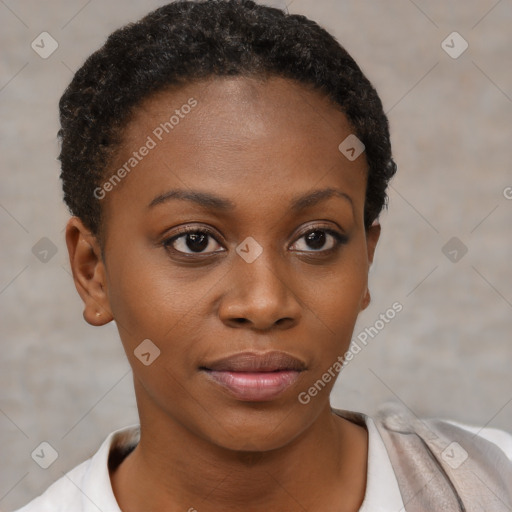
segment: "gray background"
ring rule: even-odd
[[[333,33],[352,54],[378,90],[390,119],[395,158],[400,169],[389,191],[390,209],[381,216],[383,232],[371,273],[372,304],[360,318],[354,335],[372,325],[397,300],[404,308],[343,371],[332,396],[333,406],[371,413],[386,399],[398,397],[419,415],[436,416],[512,430],[512,376],[510,370],[512,319],[512,281],[510,275],[512,248],[512,201],[504,196],[511,185],[512,57],[512,4],[510,0],[451,1],[392,0],[382,1],[287,0],[289,11],[311,17]],[[71,280],[63,230],[68,215],[61,199],[57,153],[57,101],[77,68],[111,31],[166,2],[154,1],[57,1],[0,0],[0,116],[0,216],[2,263],[0,270],[1,346],[0,379],[0,509],[8,510],[27,502],[65,472],[94,453],[109,432],[137,421],[131,376],[114,324],[94,329],[82,319],[82,304]],[[58,460],[45,471],[31,459],[31,452],[44,440],[59,452]],[[48,31],[60,45],[48,59],[39,58],[30,44],[42,31]],[[458,31],[470,46],[457,60],[450,57],[440,45],[452,31]],[[32,251],[33,245],[46,236],[56,246],[57,252],[45,264]],[[441,249],[454,236],[469,250],[454,264]]]

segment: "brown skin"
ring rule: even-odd
[[[103,201],[107,234],[103,255],[97,240],[75,216],[68,222],[66,237],[75,284],[85,304],[84,317],[91,325],[102,325],[115,318],[132,369],[141,425],[141,442],[111,475],[114,493],[123,512],[196,509],[200,512],[261,511],[358,511],[366,489],[367,430],[331,413],[329,398],[333,380],[306,406],[297,401],[299,393],[308,389],[348,349],[357,316],[369,304],[368,273],[380,232],[378,222],[366,231],[363,221],[367,168],[364,154],[351,163],[338,150],[339,143],[353,131],[344,115],[322,94],[290,81],[274,77],[266,82],[237,77],[211,80],[160,93],[142,103],[126,129],[124,143],[112,168],[117,170],[158,126],[192,97],[199,103]],[[243,351],[262,351],[282,350],[304,361],[307,367],[295,384],[271,402],[247,402],[235,399],[221,387],[209,381],[199,369],[202,364]],[[234,211],[214,211],[184,200],[171,200],[148,210],[148,204],[157,196],[173,188],[202,190],[234,201]],[[209,226],[215,235],[191,261],[179,256],[178,250],[194,254],[186,234],[174,242],[175,252],[161,244],[185,224],[198,229]],[[334,196],[292,215],[289,204],[294,196],[329,187],[340,189],[353,201]],[[145,367],[132,352],[147,337],[161,349],[160,357]],[[234,250],[249,235],[263,247],[262,255],[249,264]],[[315,228],[326,235],[324,245],[310,246],[305,236]],[[324,229],[332,229],[348,238],[347,243],[339,245]]]

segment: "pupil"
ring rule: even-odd
[[[193,233],[187,235],[188,239],[187,240],[187,247],[191,250],[195,252],[200,252],[205,249],[208,245],[208,235],[204,234]]]
[[[306,239],[308,244],[314,249],[318,249],[322,248],[325,242],[325,233],[324,233],[320,231],[314,231],[307,235]]]

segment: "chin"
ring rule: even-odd
[[[310,423],[307,418],[300,419],[296,414],[300,412],[304,415],[306,409],[298,409],[294,415],[287,407],[270,411],[261,404],[251,404],[250,408],[245,405],[241,410],[221,412],[221,408],[216,415],[216,421],[212,421],[208,426],[209,432],[205,436],[213,443],[223,448],[235,451],[246,452],[264,452],[279,449],[290,443],[306,429]],[[210,427],[217,425],[213,432]]]

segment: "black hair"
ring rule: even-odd
[[[286,13],[280,9],[257,4],[251,0],[178,0],[157,9],[135,23],[131,23],[113,32],[102,47],[91,55],[77,72],[59,102],[61,127],[58,134],[61,144],[60,160],[64,199],[72,215],[78,216],[90,231],[102,240],[102,213],[101,202],[94,192],[104,181],[126,125],[134,109],[153,94],[166,88],[218,76],[279,76],[310,86],[327,95],[346,116],[356,135],[364,144],[368,170],[364,215],[365,229],[369,227],[387,204],[386,186],[396,171],[396,165],[392,158],[388,121],[378,94],[354,60],[332,35],[313,21],[301,15]]]

